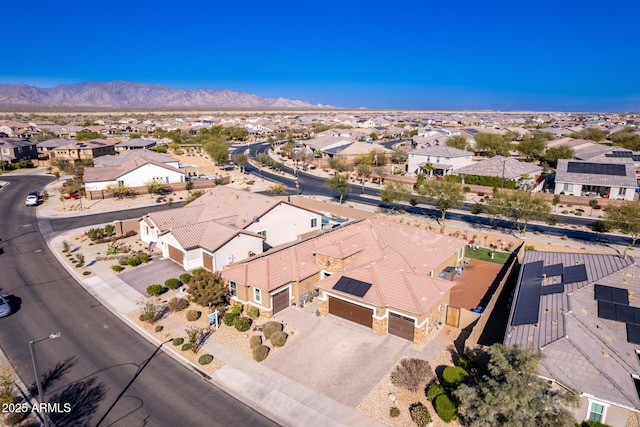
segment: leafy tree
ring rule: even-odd
[[[110,193],[115,197],[119,199],[130,196],[134,193],[130,186],[128,186],[122,183],[117,184],[111,184],[106,187],[105,190]]]
[[[572,159],[575,153],[572,147],[565,146],[556,147],[548,148],[545,153],[544,156],[545,161],[554,167],[555,167],[559,159]]]
[[[483,204],[475,202],[470,208],[470,212],[475,215],[477,215],[485,211],[485,207]]]
[[[631,127],[628,127],[624,129],[611,134],[610,138],[614,145],[623,147],[630,150],[636,151],[640,150],[640,135],[634,133],[635,129]]]
[[[426,199],[429,203],[433,204],[436,209],[441,212],[441,232],[444,232],[445,226],[445,220],[446,212],[451,209],[462,205],[465,198],[463,189],[461,185],[457,183],[444,180],[432,180],[425,181],[425,183],[417,188],[417,192]]]
[[[475,135],[475,142],[476,140],[475,149],[478,151],[485,151],[489,157],[494,157],[498,155],[509,157],[509,152],[512,145],[504,139],[501,135],[489,133],[479,133]]]
[[[262,166],[268,165],[271,159],[268,154],[261,152],[256,155],[256,161],[258,161]]]
[[[131,140],[134,139],[139,138],[142,136],[138,133],[130,133],[129,135],[129,139]]]
[[[331,127],[323,123],[314,123],[312,129],[315,134],[317,134],[325,131],[331,129]]]
[[[347,173],[344,175],[337,173],[335,175],[328,179],[326,183],[327,187],[330,191],[336,192],[340,194],[340,204],[342,204],[344,195],[349,189],[349,182]]]
[[[164,194],[171,191],[170,186],[167,184],[154,179],[151,180],[145,183],[145,186],[149,194]]]
[[[371,165],[362,163],[364,164],[358,164],[356,167],[356,171],[360,177],[364,178],[368,178],[371,174],[372,173],[372,169]]]
[[[580,138],[597,142],[605,140],[607,133],[601,129],[595,128],[585,128],[578,133],[570,135],[571,137],[576,138]]]
[[[534,220],[544,220],[551,212],[551,207],[543,198],[534,196],[530,191],[518,190],[509,192],[495,188],[493,193],[493,197],[487,203],[488,209],[491,214],[502,216],[509,220],[521,235],[525,234],[528,223]]]
[[[191,301],[201,306],[206,307],[210,305],[215,306],[219,306],[227,303],[229,291],[227,284],[223,281],[221,277],[210,272],[206,271],[194,271],[194,274],[187,285],[187,291]]]
[[[592,215],[593,209],[599,204],[597,199],[590,199],[588,203],[591,209],[590,211],[590,215]]]
[[[98,132],[95,132],[87,130],[82,130],[76,133],[76,140],[79,141],[84,141],[89,140],[98,139],[103,137],[103,135]]]
[[[408,158],[408,154],[406,151],[399,148],[395,148],[397,149],[394,149],[391,155],[391,161],[394,163],[398,164],[406,162]]]
[[[469,143],[465,137],[461,135],[455,135],[451,137],[445,142],[446,146],[462,150],[467,150],[469,147]]]
[[[249,160],[247,155],[243,153],[240,153],[233,155],[233,162],[239,166],[241,171],[244,172],[245,170],[246,164],[247,164]]]
[[[409,187],[404,184],[392,181],[388,181],[380,192],[380,196],[382,201],[386,203],[392,204],[392,210],[399,202],[408,201],[411,197],[411,191]]]
[[[538,159],[542,158],[545,152],[546,148],[546,140],[542,138],[535,137],[531,138],[525,139],[518,144],[517,149],[525,158],[530,159]]]
[[[286,193],[287,189],[285,185],[282,183],[277,182],[273,184],[269,187],[267,191],[274,194],[279,195]]]
[[[204,152],[208,154],[214,161],[218,166],[227,162],[229,158],[229,147],[227,143],[220,138],[216,138],[209,141],[204,144],[203,147]]]
[[[535,352],[517,347],[508,347],[501,344],[495,344],[488,348],[489,360],[486,374],[470,384],[462,384],[453,393],[459,403],[459,413],[465,424],[472,427],[497,426],[540,427],[573,427],[575,420],[567,408],[577,406],[579,400],[577,392],[553,388],[544,380],[537,375],[538,366],[544,356],[540,351]]]
[[[624,202],[619,206],[610,205],[604,209],[605,217],[605,223],[613,230],[617,230],[623,233],[628,234],[631,238],[631,242],[625,249],[623,253],[624,258],[626,259],[628,251],[633,247],[640,236],[640,201],[635,201],[633,202]]]
[[[246,129],[237,127],[235,127],[230,130],[230,134],[229,135],[232,139],[237,140],[244,141],[246,138],[247,133]]]

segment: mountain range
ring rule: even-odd
[[[207,89],[193,90],[176,89],[160,84],[155,85],[122,81],[110,81],[108,82],[88,82],[60,85],[49,88],[41,88],[24,84],[0,84],[0,106],[9,107],[48,107],[127,108],[190,109],[229,108],[253,109],[257,108],[280,109],[333,108],[320,104],[314,105],[305,101],[282,98],[265,98],[252,94],[227,90],[211,90]]]

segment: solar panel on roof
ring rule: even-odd
[[[364,282],[354,279],[343,276],[336,283],[333,287],[333,289],[347,293],[358,297],[362,297],[365,295],[372,285],[369,283]]]
[[[633,154],[633,152],[632,151],[620,150],[616,150],[605,154],[605,157],[614,158],[632,158]]]
[[[624,164],[595,163],[585,162],[573,162],[569,161],[567,165],[567,172],[571,173],[604,175],[619,176],[626,176],[626,169]]]
[[[514,311],[512,322],[513,326],[528,324],[533,324],[538,322],[539,315],[540,297],[542,283],[543,261],[523,264],[521,281]]]
[[[634,308],[630,306],[626,305],[619,304],[615,304],[616,312],[616,320],[620,322],[627,323],[634,323]]]
[[[543,271],[545,275],[548,277],[560,275],[564,274],[563,273],[563,269],[564,267],[562,263],[557,264],[545,266]]]
[[[630,343],[636,344],[640,344],[640,325],[627,324],[627,341]]]
[[[563,293],[564,291],[564,284],[562,283],[558,283],[560,284],[556,284],[543,286],[541,288],[540,294],[543,295],[547,295],[557,293]]]
[[[616,313],[616,308],[614,303],[602,301],[598,301],[598,317],[603,319],[612,320],[617,320]]]
[[[625,289],[596,284],[594,287],[594,298],[599,301],[603,301],[612,302],[619,304],[628,305],[629,301],[628,291]]]
[[[587,277],[586,268],[584,264],[575,265],[564,268],[563,277],[563,283],[572,283],[586,281]]]

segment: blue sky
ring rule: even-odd
[[[23,83],[43,87],[88,81],[124,80],[187,89],[229,89],[269,97],[282,97],[349,108],[440,109],[519,109],[585,111],[640,111],[640,34],[637,29],[640,12],[640,0],[591,1],[541,0],[535,2],[462,0],[455,2],[409,1],[401,2],[326,0],[321,2],[279,1],[210,2],[186,0],[179,2],[124,2],[119,0],[92,4],[73,0],[58,2],[30,1],[28,11],[17,1],[3,5],[3,15],[14,17],[3,21],[3,42],[5,58],[0,66],[0,83]]]

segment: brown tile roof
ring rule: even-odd
[[[236,228],[220,224],[214,221],[208,221],[203,223],[191,224],[180,227],[173,228],[171,232],[181,246],[187,250],[199,247],[212,252],[215,251],[240,233],[249,234],[259,238],[263,237],[255,233],[239,230]]]

